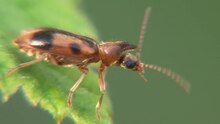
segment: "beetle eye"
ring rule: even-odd
[[[118,62],[119,62],[118,65],[119,63],[121,67],[126,67],[124,68],[130,69],[137,70],[135,69],[138,61],[137,57],[131,54],[127,53],[127,54],[122,55]]]
[[[137,62],[131,59],[128,59],[123,62],[123,64],[124,64],[126,68],[131,69],[133,69],[135,67],[136,63]]]

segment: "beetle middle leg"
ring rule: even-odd
[[[99,121],[100,121],[100,117],[99,110],[101,106],[104,94],[105,94],[105,87],[104,74],[107,66],[102,63],[99,71],[99,85],[101,93],[101,95],[96,105],[96,115]]]
[[[75,91],[78,87],[84,78],[85,76],[88,72],[88,68],[81,66],[79,66],[80,71],[81,69],[82,75],[80,77],[74,84],[71,88],[69,92],[68,98],[68,102],[67,100],[68,103],[68,106],[71,107],[72,105],[72,97]]]

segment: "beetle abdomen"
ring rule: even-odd
[[[94,62],[99,60],[99,52],[97,43],[92,39],[84,36],[78,35],[68,32],[56,29],[46,28],[41,28],[37,29],[33,29],[25,32],[18,37],[14,42],[20,49],[26,52],[30,55],[33,55],[45,53],[52,57],[55,61],[62,60],[61,65],[64,65],[72,63],[73,64],[80,64],[86,61],[90,61]],[[57,58],[63,58],[61,59],[55,59]]]

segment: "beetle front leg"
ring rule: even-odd
[[[67,100],[68,103],[68,106],[71,107],[72,105],[72,97],[75,91],[78,87],[84,78],[87,73],[88,73],[88,69],[85,67],[79,66],[80,71],[81,69],[82,75],[80,77],[74,84],[71,88],[69,92],[68,98],[68,102]]]
[[[99,121],[101,120],[99,112],[99,110],[101,106],[104,94],[105,94],[105,84],[104,77],[105,71],[107,66],[102,63],[99,71],[99,84],[101,95],[97,103],[96,108],[96,115]]]

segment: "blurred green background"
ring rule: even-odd
[[[115,67],[110,67],[106,76],[107,85],[107,89],[112,101],[114,114],[113,119],[115,124],[187,124],[193,124],[197,123],[204,124],[215,124],[220,123],[220,94],[219,90],[220,84],[220,65],[220,25],[219,6],[220,2],[216,0],[165,0],[138,0],[134,1],[120,0],[103,1],[99,0],[84,0],[82,3],[82,9],[92,21],[99,33],[100,39],[104,41],[113,40],[123,40],[135,44],[137,43],[143,14],[146,7],[151,6],[152,10],[149,21],[142,52],[142,61],[168,67],[179,73],[190,81],[192,88],[190,94],[187,94],[173,81],[161,74],[147,69],[145,74],[149,81],[146,83],[135,73],[131,71]],[[19,124],[46,124],[55,123],[47,112],[43,111],[38,108],[34,108],[26,103],[21,93],[17,93],[5,104],[0,104],[0,122],[6,124],[18,123]],[[66,119],[62,124],[69,124],[73,122]]]

